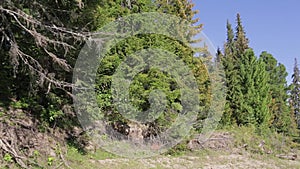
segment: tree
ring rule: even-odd
[[[194,54],[200,49],[193,49],[185,45],[198,42],[198,40],[193,38],[201,29],[201,25],[196,25],[186,32],[183,32],[180,27],[171,28],[177,36],[183,37],[183,42],[178,41],[162,35],[150,34],[133,36],[117,44],[111,51],[102,61],[98,70],[97,79],[97,94],[98,104],[107,119],[112,123],[129,123],[131,121],[121,116],[112,102],[111,84],[113,75],[120,64],[123,61],[131,55],[143,49],[156,48],[173,53],[180,59],[189,66],[193,73],[197,82],[201,94],[199,97],[201,112],[199,115],[199,119],[206,118],[206,111],[209,106],[210,100],[209,91],[209,77],[205,66],[202,59],[194,57]],[[180,88],[172,76],[168,72],[164,72],[154,68],[149,68],[136,75],[130,87],[130,100],[132,105],[139,110],[144,111],[150,109],[150,104],[148,100],[151,91],[159,89],[165,93],[167,98],[167,105],[166,110],[159,113],[162,115],[149,125],[155,126],[157,134],[167,129],[176,117],[182,108],[182,104],[180,101]],[[193,5],[190,1],[182,0],[175,0],[173,1],[146,1],[150,4],[146,5],[139,2],[143,1],[135,1],[137,8],[142,9],[138,12],[155,11],[175,15],[190,22],[194,25],[198,21],[193,19],[196,12],[192,9]],[[140,60],[138,56],[131,58],[136,61]],[[99,7],[99,10],[106,10],[106,7]],[[143,115],[138,115],[137,119],[142,118]],[[135,13],[135,11],[129,11],[129,13]],[[111,19],[115,19],[113,15]],[[141,21],[145,23],[149,21]],[[154,61],[159,63],[159,60]],[[121,13],[119,16],[123,16]]]
[[[293,78],[292,83],[291,98],[291,102],[295,117],[297,122],[298,128],[300,128],[300,74],[297,62],[297,60],[295,57],[294,71],[292,77]]]
[[[252,124],[258,126],[263,126],[263,125],[268,127],[268,124],[270,119],[270,115],[268,109],[269,99],[268,95],[269,91],[267,81],[269,77],[265,71],[265,67],[264,63],[258,60],[255,56],[252,50],[248,49],[241,58],[239,64],[241,65],[240,72],[240,76],[241,94],[243,98],[241,105],[241,109],[238,116],[236,116],[238,124]]]
[[[26,109],[24,115],[28,115],[28,119],[34,118],[38,126],[29,125],[28,129],[36,132],[41,128],[45,128],[50,127],[54,128],[59,127],[63,130],[68,130],[78,123],[71,110],[66,113],[62,113],[64,106],[72,103],[70,91],[72,87],[72,68],[75,63],[79,50],[86,38],[90,36],[89,32],[94,28],[95,22],[93,22],[96,1],[86,1],[84,9],[82,1],[71,1],[67,0],[53,1],[39,0],[41,1],[17,0],[0,0],[0,53],[1,59],[0,74],[1,82],[0,86],[1,108],[7,106],[3,109],[13,109],[14,103],[19,103],[18,109],[21,108]],[[26,159],[21,156],[28,157],[27,151],[21,151],[27,136],[24,133],[24,138],[10,137],[12,138],[0,138],[11,150],[1,146],[1,152],[9,153],[14,156],[17,163],[23,168],[30,168],[24,164]],[[16,124],[20,130],[9,130],[6,132],[16,136],[21,132],[26,131],[25,127],[16,123],[20,117],[13,112],[6,114],[11,121],[8,122],[0,121],[4,123]],[[6,103],[3,107],[2,101]],[[9,140],[11,139],[20,139],[18,140]]]
[[[49,125],[68,128],[69,119],[65,113],[57,117],[55,113],[60,112],[64,104],[72,104],[71,92],[72,86],[72,70],[80,50],[86,39],[93,35],[90,31],[96,31],[108,23],[130,14],[156,11],[176,15],[191,22],[195,26],[186,32],[181,31],[180,26],[175,33],[183,37],[186,44],[198,42],[192,38],[200,31],[202,26],[196,24],[198,20],[193,18],[196,12],[192,8],[194,4],[186,0],[157,1],[149,0],[130,0],[102,1],[94,0],[90,1],[72,0],[49,1],[45,0],[36,1],[22,0],[2,0],[0,7],[0,52],[1,58],[0,77],[2,81],[8,84],[0,84],[0,91],[1,97],[10,98],[18,100],[24,100],[30,104],[30,108],[37,117],[43,121],[47,121]],[[112,121],[124,120],[112,105],[112,101],[110,88],[112,75],[120,63],[129,55],[139,50],[154,47],[174,53],[188,65],[195,75],[201,95],[199,96],[200,106],[204,111],[209,103],[209,83],[207,71],[201,59],[194,57],[195,51],[181,42],[161,35],[149,34],[134,36],[126,39],[115,46],[111,50],[101,63],[98,71],[96,88],[99,106]],[[132,103],[141,109],[149,109],[148,97],[151,90],[160,89],[165,92],[168,100],[168,107],[162,116],[154,124],[163,128],[174,120],[176,113],[181,109],[179,88],[172,77],[165,72],[155,69],[149,69],[136,76],[130,90],[131,90]],[[57,118],[62,123],[53,123]]]
[[[235,40],[236,44],[235,42],[236,51],[238,54],[242,54],[245,50],[249,48],[248,43],[249,45],[249,41],[247,37],[246,39],[246,34],[244,30],[244,28],[242,24],[241,18],[239,12],[237,15],[236,23],[237,21],[236,31]]]
[[[265,51],[261,53],[260,58],[265,64],[266,71],[268,72],[270,79],[269,77],[268,83],[270,87],[270,92],[271,102],[269,106],[270,111],[272,115],[272,128],[279,132],[290,133],[291,133],[296,130],[295,129],[294,120],[290,113],[290,109],[288,106],[288,97],[289,97],[287,93],[288,90],[286,78],[288,74],[284,65],[276,62],[278,61],[270,54]]]
[[[224,56],[222,59],[222,65],[223,63],[226,79],[227,92],[225,110],[222,120],[223,125],[230,125],[236,121],[232,121],[232,114],[236,114],[235,109],[235,103],[237,102],[236,95],[235,93],[239,90],[237,85],[237,65],[235,56],[235,48],[234,33],[231,25],[227,19],[227,26],[226,24],[227,32],[227,40],[224,46]]]
[[[224,114],[223,120],[228,121],[224,123],[231,124],[240,124],[239,118],[241,111],[241,106],[243,101],[243,97],[240,71],[241,69],[241,58],[248,47],[247,41],[244,39],[247,39],[245,35],[244,29],[242,25],[240,16],[238,13],[237,18],[237,23],[236,32],[234,33],[231,25],[228,20],[226,25],[227,31],[227,41],[224,46],[225,50],[223,62],[226,77],[227,93],[227,101]]]
[[[16,0],[14,1],[5,1],[0,7],[2,22],[0,32],[2,41],[6,46],[6,50],[1,54],[5,55],[9,55],[9,60],[5,61],[11,63],[15,73],[24,71],[28,73],[31,72],[31,82],[36,81],[35,78],[40,82],[39,86],[43,86],[47,90],[52,85],[58,88],[65,89],[72,86],[65,78],[59,78],[59,71],[64,71],[69,72],[71,68],[69,61],[73,58],[67,58],[68,50],[70,53],[75,46],[75,40],[83,40],[88,36],[84,33],[79,33],[80,28],[76,29],[75,18],[72,18],[79,15],[79,9],[76,2],[67,2],[59,4],[54,2],[41,1],[33,3],[29,1],[22,1]],[[72,30],[65,27],[74,27]],[[69,13],[63,11],[73,11]],[[60,10],[53,10],[57,8]]]
[[[250,124],[258,126],[268,126],[270,119],[270,114],[268,109],[269,99],[268,93],[269,89],[267,82],[269,77],[265,70],[265,66],[263,62],[259,61],[254,54],[253,50],[249,48],[248,43],[244,29],[242,25],[241,19],[239,14],[237,14],[237,21],[236,31],[234,35],[230,22],[227,21],[227,41],[224,48],[225,52],[223,59],[223,65],[225,70],[227,90],[226,107],[223,118],[223,124],[230,124],[245,125]]]

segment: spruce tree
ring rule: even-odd
[[[265,63],[255,57],[256,60],[255,65],[253,65],[254,72],[253,77],[254,84],[253,93],[253,99],[251,104],[254,110],[254,113],[256,122],[261,129],[265,129],[270,127],[271,115],[271,114],[269,110],[270,99],[269,92],[269,86],[268,82],[269,76],[267,72],[265,70]],[[254,56],[254,51],[253,54]]]
[[[237,75],[236,66],[235,62],[236,62],[234,55],[235,50],[234,33],[231,25],[227,19],[226,30],[227,28],[227,40],[224,46],[224,57],[222,58],[222,62],[224,69],[226,78],[227,94],[226,99],[225,110],[223,115],[222,122],[225,125],[230,125],[233,123],[232,120],[232,115],[235,110],[234,107],[235,107],[234,103],[236,103],[235,96],[235,91],[236,91],[235,87],[237,87]]]
[[[297,61],[296,57],[295,60],[294,71],[292,77],[293,78],[292,83],[291,97],[292,107],[294,111],[294,114],[296,118],[296,123],[297,121],[298,128],[300,128],[300,74],[297,62]]]
[[[268,106],[270,101],[268,93],[269,92],[268,81],[268,75],[265,70],[265,66],[263,62],[258,60],[254,54],[253,50],[249,48],[248,43],[249,43],[239,14],[238,13],[236,21],[237,23],[235,35],[230,24],[227,20],[227,41],[224,47],[225,52],[223,61],[226,77],[227,92],[225,112],[223,118],[223,123],[228,124],[236,123],[238,125],[243,125],[252,124],[252,125],[268,127],[271,118]]]
[[[227,32],[227,40],[225,44],[225,53],[228,55],[233,54],[235,50],[234,46],[235,46],[234,36],[234,32],[233,31],[232,26],[229,22],[228,19],[226,24]]]
[[[241,124],[240,118],[242,109],[243,97],[241,79],[241,58],[248,47],[247,40],[242,24],[241,19],[239,13],[237,16],[237,23],[236,32],[234,33],[231,25],[228,21],[226,26],[227,30],[227,41],[225,44],[225,56],[223,62],[226,77],[227,93],[227,100],[223,119],[224,123],[232,123]],[[228,121],[230,118],[230,122]]]
[[[270,92],[271,102],[269,106],[270,112],[272,115],[272,126],[277,132],[291,133],[295,130],[295,126],[293,120],[293,118],[290,113],[290,109],[288,105],[288,97],[287,90],[288,90],[286,78],[288,74],[284,65],[276,62],[278,61],[270,54],[265,51],[261,53],[260,58],[265,64],[266,71],[268,72],[270,79],[269,77],[268,83],[270,87]]]
[[[243,54],[245,50],[249,48],[248,43],[249,45],[249,41],[244,30],[244,28],[242,24],[241,18],[239,12],[237,15],[236,23],[237,21],[236,32],[235,38],[236,44],[235,42],[236,46],[236,50],[238,54]]]

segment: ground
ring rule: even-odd
[[[141,159],[126,159],[104,151],[100,149],[85,151],[80,148],[80,144],[76,140],[66,141],[67,136],[72,135],[77,139],[77,136],[84,137],[81,133],[80,129],[76,128],[69,134],[62,132],[59,128],[43,131],[34,119],[24,111],[19,109],[8,111],[4,114],[0,112],[0,169],[16,168],[20,168],[20,165],[35,169],[47,168],[52,169],[62,168],[87,169],[148,169],[152,168],[163,169],[185,169],[190,169],[205,168],[209,169],[236,168],[267,168],[274,169],[287,168],[296,169],[300,168],[300,137],[295,138],[278,133],[270,132],[258,134],[254,128],[248,127],[236,127],[214,131],[210,138],[204,142],[199,142],[200,135],[194,137],[185,144],[179,146],[180,151],[174,149],[171,153],[154,157]]]
[[[229,154],[222,152],[201,152],[201,154],[194,153],[189,155],[184,155],[179,157],[163,156],[155,157],[147,159],[126,159],[122,158],[99,160],[91,158],[86,161],[83,161],[79,163],[70,163],[71,168],[90,168],[113,169],[165,169],[203,169],[201,168],[210,169],[225,169],[232,168],[251,169],[256,168],[260,169],[265,168],[273,169],[288,168],[295,169],[300,168],[300,160],[297,161],[293,160],[287,160],[281,159],[267,155],[255,155],[244,152],[244,154]]]

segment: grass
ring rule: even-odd
[[[73,168],[84,168],[123,169],[131,168],[136,169],[151,168],[156,169],[169,168],[189,168],[218,167],[233,168],[231,167],[240,168],[272,168],[276,167],[295,168],[300,168],[300,164],[299,161],[292,161],[280,159],[274,155],[276,154],[287,153],[291,152],[291,149],[298,149],[297,153],[299,154],[299,143],[293,142],[293,138],[272,132],[266,132],[262,134],[258,134],[254,128],[248,127],[240,127],[236,128],[232,128],[215,132],[228,132],[233,134],[234,139],[232,145],[229,150],[217,150],[203,149],[192,152],[188,151],[178,152],[173,152],[171,156],[166,154],[154,157],[143,159],[128,159],[119,157],[102,150],[97,150],[95,153],[83,154],[79,152],[73,147],[69,147],[67,158]],[[264,150],[258,145],[263,141],[264,143]],[[268,155],[267,150],[272,150],[272,153]]]
[[[300,161],[294,161],[279,159],[276,154],[291,152],[291,149],[297,149],[296,153],[300,156],[299,147],[299,143],[293,141],[294,138],[288,137],[283,135],[270,132],[264,133],[260,135],[256,133],[255,129],[248,127],[240,127],[238,128],[234,128],[226,129],[225,131],[231,133],[234,137],[232,145],[229,150],[221,150],[203,149],[196,151],[187,151],[175,153],[171,155],[166,154],[148,158],[140,159],[128,159],[120,157],[100,149],[99,149],[92,153],[85,153],[73,146],[69,145],[67,149],[67,154],[65,155],[65,159],[72,168],[77,169],[88,169],[92,168],[111,169],[147,169],[184,168],[245,168],[300,168]],[[59,157],[50,158],[50,162],[48,156],[41,160],[39,160],[39,164],[45,168],[55,168],[60,165],[60,168],[67,168],[61,165],[62,161]],[[264,140],[266,149],[270,149],[273,151],[270,155],[265,152],[258,146],[262,140]],[[223,133],[224,130],[214,131],[217,132]],[[9,169],[17,167],[10,165]]]
[[[78,168],[78,166],[86,167],[87,168],[94,168],[96,167],[95,164],[91,163],[91,161],[94,161],[108,159],[113,159],[118,157],[115,155],[100,149],[99,149],[92,153],[88,153],[86,154],[82,152],[76,148],[71,146],[68,147],[68,152],[66,156],[66,158],[69,162],[72,168]]]

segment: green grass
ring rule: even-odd
[[[242,148],[249,152],[256,154],[264,154],[268,152],[269,150],[271,154],[276,154],[287,153],[291,151],[291,149],[300,149],[300,145],[299,141],[298,143],[294,141],[293,137],[287,136],[283,134],[274,132],[270,130],[269,131],[265,131],[262,133],[258,133],[256,129],[253,127],[247,127],[243,126],[241,127],[235,127],[227,128],[226,130],[222,130],[233,134],[234,139],[234,143],[232,148]],[[264,151],[258,146],[262,143],[264,143],[263,148],[264,146]]]
[[[66,158],[69,162],[71,166],[72,167],[77,168],[78,166],[82,166],[88,168],[94,168],[96,167],[95,164],[94,164],[89,161],[101,160],[108,159],[112,159],[117,158],[117,156],[108,152],[104,151],[100,149],[96,150],[96,152],[90,153],[86,153],[88,154],[83,153],[75,147],[69,146],[68,148],[68,152],[66,156]]]

